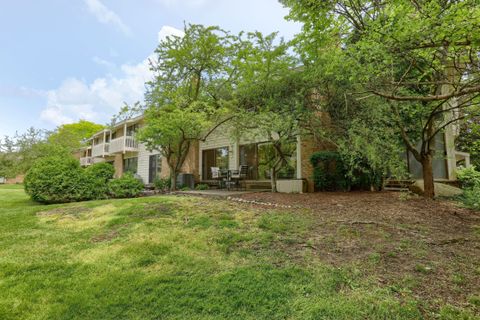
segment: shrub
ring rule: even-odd
[[[161,178],[157,177],[154,181],[154,185],[155,189],[162,191],[165,191],[170,189],[171,184],[171,180],[168,178]]]
[[[462,201],[465,206],[472,209],[479,210],[480,210],[480,184],[478,184],[471,188],[464,190],[464,192],[462,196]]]
[[[468,189],[473,188],[476,186],[480,186],[480,172],[475,169],[475,167],[471,166],[473,167],[458,169],[457,172],[457,179],[460,181],[462,188]]]
[[[110,193],[112,197],[117,198],[122,198],[135,197],[139,196],[144,189],[144,186],[142,182],[136,178],[134,176],[132,173],[126,172],[121,178],[110,180],[108,184]]]
[[[78,161],[72,157],[63,157],[55,156],[42,158],[35,162],[26,174],[24,182],[26,192],[30,195],[33,200],[43,203],[62,203],[85,200],[93,199],[97,197],[96,188],[96,182],[88,176],[80,166]]]
[[[323,191],[348,190],[350,186],[350,182],[347,176],[346,171],[340,156],[339,153],[330,151],[323,151],[312,154],[310,160],[314,168],[313,178],[316,189]]]
[[[113,165],[109,163],[104,162],[102,163],[97,163],[90,166],[85,169],[86,173],[92,176],[93,178],[98,179],[102,181],[106,184],[109,180],[113,179],[115,173],[115,169]]]
[[[207,190],[209,189],[209,185],[207,184],[197,184],[195,188],[197,190]]]

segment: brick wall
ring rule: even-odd
[[[18,175],[14,178],[7,178],[5,182],[5,184],[19,184],[23,183],[25,175]]]

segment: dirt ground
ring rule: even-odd
[[[298,210],[300,214],[312,215],[313,226],[304,240],[296,246],[285,247],[294,258],[297,251],[308,249],[321,260],[335,266],[350,264],[357,266],[381,284],[397,292],[400,296],[406,290],[421,298],[434,303],[442,301],[459,306],[474,304],[480,311],[480,213],[463,208],[453,201],[439,200],[429,200],[417,197],[405,199],[405,194],[394,192],[353,192],[344,193],[285,194],[255,193],[241,195],[239,198],[265,203],[293,206],[290,210]]]

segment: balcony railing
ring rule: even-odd
[[[92,147],[92,157],[101,157],[108,154],[109,152],[109,144],[107,143],[101,143]]]
[[[80,165],[83,166],[88,166],[94,163],[92,157],[83,157],[81,158],[80,159]]]
[[[121,153],[125,151],[131,151],[135,152],[138,151],[138,144],[133,137],[129,136],[124,137],[126,136],[111,140],[109,152],[112,153]]]

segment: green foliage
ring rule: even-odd
[[[459,136],[456,140],[456,144],[457,150],[465,151],[469,153],[471,162],[475,167],[480,168],[480,116],[475,116],[474,114],[466,118],[468,119],[462,123],[460,127],[460,132]],[[480,111],[480,106],[476,108]]]
[[[420,292],[406,283],[406,279],[412,279],[410,283],[421,283],[428,275],[412,273],[409,267],[416,263],[412,257],[418,248],[404,248],[398,251],[399,258],[381,258],[378,266],[371,267],[369,262],[361,258],[352,263],[344,258],[346,253],[332,254],[329,258],[335,265],[311,253],[322,245],[331,250],[345,245],[344,238],[338,238],[332,219],[300,209],[268,210],[251,206],[237,206],[226,201],[174,196],[150,197],[48,206],[30,202],[20,186],[0,186],[0,252],[1,260],[0,303],[0,319],[9,319],[254,319],[258,320],[301,319],[353,320],[476,319],[478,309],[456,295],[449,295],[454,289],[441,287],[453,266],[465,271],[465,279],[476,279],[474,253],[467,243],[458,243],[465,254],[447,258],[440,254],[434,262],[436,269],[449,271],[431,284],[437,291]],[[359,244],[360,253],[370,252],[366,246],[383,230],[379,228],[363,228],[353,245]],[[407,227],[425,233],[438,231],[435,223],[427,229],[425,224],[406,220]],[[401,233],[400,237],[382,237],[382,245],[395,248],[400,240],[412,238],[410,234]],[[468,285],[456,289],[463,296],[477,295],[475,286]],[[388,285],[377,282],[380,272],[393,269]],[[402,206],[405,213],[416,206]],[[450,300],[456,308],[445,303]],[[453,232],[446,238],[454,238]]]
[[[85,174],[83,169],[80,166],[78,160],[71,157],[60,157],[48,157],[37,160],[26,174],[24,183],[26,192],[30,195],[33,200],[43,203],[61,203],[86,200],[95,199],[103,196],[97,193],[99,185],[96,180]]]
[[[13,138],[7,137],[2,141],[0,141],[0,176],[10,177],[14,177],[17,175],[26,173],[34,163],[36,161],[44,157],[58,156],[63,157],[71,157],[70,150],[61,145],[53,144],[46,141],[46,133],[42,130],[38,130],[32,127],[28,129],[25,133],[17,134]]]
[[[183,37],[172,36],[162,41],[156,50],[156,58],[153,64],[154,80],[147,84],[145,122],[146,126],[139,131],[137,136],[150,150],[159,150],[166,159],[172,175],[172,189],[176,188],[176,176],[181,168],[190,149],[191,144],[204,138],[212,127],[220,121],[225,121],[225,110],[231,99],[231,87],[237,68],[232,64],[239,48],[238,38],[233,36],[217,27],[207,27],[200,25],[186,25]]]
[[[351,189],[362,190],[370,190],[373,188],[377,190],[381,190],[383,183],[383,176],[382,172],[377,171],[371,166],[369,162],[364,159],[358,159],[353,168],[346,165],[343,156],[339,152],[333,151],[322,151],[312,154],[310,160],[314,168],[314,183],[317,190],[326,191],[334,191],[336,190],[347,191]]]
[[[469,189],[473,188],[476,186],[480,186],[480,172],[476,170],[475,166],[470,166],[472,167],[466,168],[457,169],[457,178],[460,182],[462,186],[462,188]]]
[[[347,171],[344,166],[343,162],[339,153],[331,151],[322,151],[312,154],[310,161],[314,168],[314,175],[313,177],[315,186],[317,190],[326,191],[331,191],[340,190],[345,191],[350,190],[351,182],[347,175]]]
[[[161,191],[165,191],[169,189],[170,189],[171,181],[171,179],[167,178],[163,178],[157,177],[156,179],[155,177],[154,183],[155,189]]]
[[[109,163],[104,162],[102,163],[96,163],[90,166],[85,169],[86,173],[106,184],[109,180],[113,179],[115,173],[115,169],[113,165]]]
[[[127,172],[122,177],[117,179],[111,180],[108,183],[109,190],[112,197],[117,198],[125,198],[138,197],[144,189],[143,183],[132,174]]]
[[[324,85],[324,89],[320,88],[320,93],[328,92],[321,98],[328,101],[328,93],[344,97],[337,100],[343,109],[351,110],[360,105],[370,105],[373,109],[379,100],[385,107],[380,111],[389,118],[390,127],[396,127],[395,135],[400,138],[416,160],[422,163],[430,162],[436,153],[434,139],[453,123],[463,119],[465,114],[479,116],[480,71],[477,67],[477,58],[472,58],[471,52],[480,52],[480,35],[473,30],[480,28],[480,8],[477,0],[455,1],[425,1],[421,2],[404,0],[382,2],[338,0],[331,1],[281,0],[283,4],[290,7],[290,19],[303,23],[303,30],[295,39],[296,48],[302,58],[306,71]],[[433,197],[433,174],[428,174],[424,179],[427,197]],[[389,125],[378,127],[380,137],[387,133],[386,141],[390,141]],[[378,171],[376,164],[381,157],[376,156],[367,158],[371,165]],[[363,125],[370,129],[370,120]]]
[[[459,180],[464,191],[460,198],[460,199],[466,207],[477,210],[480,210],[480,172],[478,171],[472,165],[472,167],[460,169],[457,170],[457,179]]]
[[[62,125],[55,129],[55,131],[48,136],[48,143],[63,147],[71,151],[80,148],[83,144],[83,140],[90,138],[94,134],[104,129],[103,125],[96,124],[85,120],[80,120],[79,122],[70,124],[66,124]]]
[[[209,185],[207,184],[197,184],[195,187],[196,190],[207,190],[209,189]]]
[[[265,36],[258,32],[248,35],[245,51],[248,57],[240,60],[238,85],[234,93],[236,100],[235,116],[232,135],[237,139],[249,139],[254,140],[260,138],[269,142],[272,148],[267,161],[262,165],[270,175],[272,180],[272,192],[276,191],[276,179],[282,169],[287,170],[288,162],[293,156],[296,150],[297,137],[303,132],[303,126],[306,120],[312,115],[307,107],[305,98],[308,94],[309,87],[303,71],[298,68],[298,61],[289,51],[291,46],[282,39],[278,40],[275,33]]]

